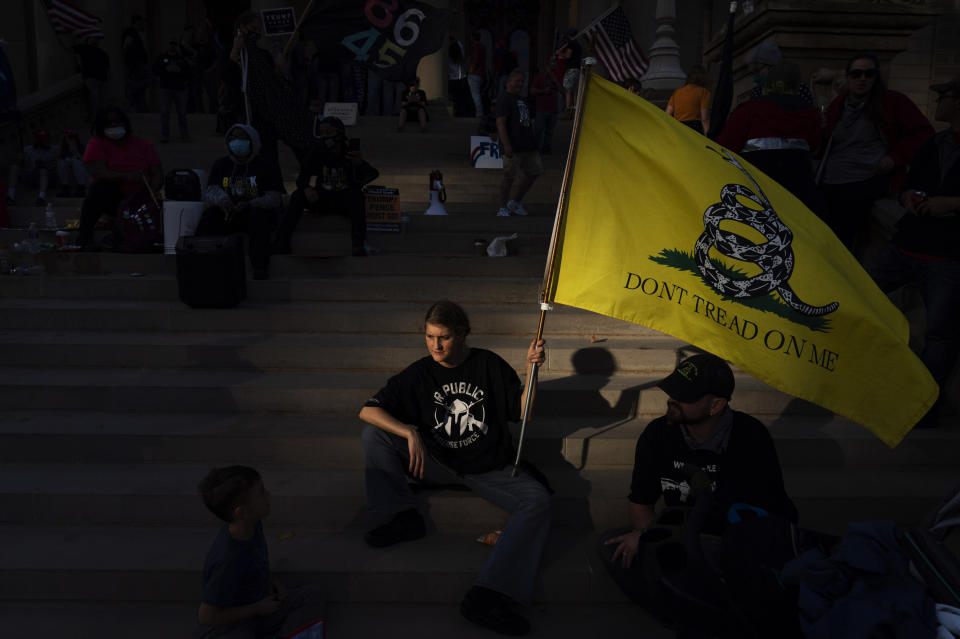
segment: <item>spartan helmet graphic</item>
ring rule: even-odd
[[[448,437],[460,437],[466,432],[478,429],[485,433],[487,429],[486,424],[481,420],[476,419],[469,410],[478,402],[467,403],[460,399],[455,399],[445,406],[445,413],[443,422],[437,424],[436,428],[443,427]],[[453,432],[456,427],[456,433]]]

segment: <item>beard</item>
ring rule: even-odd
[[[695,426],[702,423],[707,420],[710,416],[707,410],[702,411],[702,414],[685,411],[684,408],[677,403],[672,401],[667,401],[667,411],[665,416],[669,422],[675,425],[691,426]]]

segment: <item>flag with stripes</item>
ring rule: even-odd
[[[632,35],[628,19],[621,6],[617,6],[595,21],[583,31],[593,38],[596,52],[601,63],[605,66],[611,79],[617,82],[622,82],[634,78],[640,78],[647,69],[649,64],[648,60],[641,50]]]
[[[54,31],[58,34],[71,34],[79,38],[94,37],[105,37],[102,28],[102,22],[100,18],[68,3],[61,0],[44,0],[44,5]]]

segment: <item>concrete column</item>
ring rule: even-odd
[[[417,70],[417,74],[421,81],[420,87],[431,101],[441,99],[445,100],[449,97],[447,88],[448,70],[448,58],[447,51],[448,47],[445,33],[443,45],[434,53],[423,57],[420,62]],[[450,0],[427,0],[427,3],[437,8],[446,9],[450,7]]]
[[[657,25],[656,38],[649,52],[650,65],[642,79],[643,89],[670,90],[683,86],[686,76],[681,67],[679,47],[674,39],[676,20],[676,5],[675,0],[658,0],[657,4],[656,19]]]

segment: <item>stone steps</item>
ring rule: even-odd
[[[138,639],[164,639],[193,636],[198,602],[184,602],[113,602],[109,603],[30,602],[0,603],[0,613],[6,630],[13,636],[28,636],[34,639],[88,639],[92,637],[127,637],[135,627]],[[324,618],[328,637],[376,637],[389,636],[395,639],[418,639],[438,637],[456,637],[460,639],[491,639],[491,632],[469,623],[461,617],[456,607],[448,604],[402,603],[365,603],[334,601],[326,604],[318,614]],[[629,602],[607,602],[588,604],[566,601],[562,607],[539,603],[527,610],[532,625],[531,638],[615,636],[627,629],[649,639],[672,639],[676,632],[663,627],[639,607]]]
[[[294,301],[286,304],[248,301],[233,309],[192,309],[177,301],[26,299],[0,299],[0,330],[31,330],[54,331],[88,330],[129,331],[255,331],[281,333],[286,332],[403,333],[419,332],[423,325],[423,316],[427,305],[422,302],[405,303],[349,300],[335,303]],[[557,306],[547,317],[545,335],[580,335],[602,338],[661,334],[648,328],[573,308]],[[472,305],[467,310],[472,313],[471,327],[477,335],[521,335],[524,344],[536,333],[539,311],[533,299],[528,303]]]
[[[0,410],[24,410],[40,406],[53,410],[107,410],[123,412],[262,412],[309,415],[354,415],[371,395],[382,387],[392,370],[263,371],[222,369],[200,370],[89,368],[54,369],[1,367],[0,372]],[[580,415],[586,416],[615,407],[626,412],[633,407],[637,414],[650,416],[662,414],[664,403],[663,393],[653,386],[665,373],[608,376],[601,374],[570,375],[548,371],[541,374],[537,394],[537,415],[544,417]],[[803,415],[823,415],[823,410],[805,402],[800,402],[749,377],[740,377],[732,406],[756,416]]]
[[[142,602],[198,601],[200,593],[202,561],[218,529],[211,517],[205,527],[36,526],[32,525],[0,526],[0,538],[10,553],[0,577],[0,600],[44,601],[48,600]],[[490,529],[432,534],[421,540],[386,549],[370,549],[363,543],[360,531],[330,532],[304,527],[288,530],[266,523],[272,571],[285,585],[320,584],[334,602],[380,602],[457,603],[472,583],[490,548],[473,540]],[[596,558],[593,535],[574,531],[556,531],[549,540],[536,599],[543,602],[611,603],[624,601]],[[292,533],[291,538],[279,539],[279,533]]]
[[[503,303],[529,303],[538,299],[541,279],[537,277],[498,277],[495,284],[473,278],[453,275],[439,279],[423,276],[386,273],[382,275],[340,276],[275,276],[269,281],[248,281],[248,302],[318,301],[383,300],[385,290],[389,290],[392,296],[401,296],[405,299],[429,304],[437,298],[455,298],[464,304],[486,303],[492,294]],[[156,302],[177,300],[179,286],[171,273],[133,277],[126,273],[90,276],[65,272],[56,277],[4,277],[2,290],[5,298],[21,299],[104,300],[138,300]],[[281,257],[274,260],[290,262],[296,258]],[[63,271],[74,266],[68,260],[63,266]],[[154,260],[165,267],[165,259]]]
[[[26,410],[6,412],[0,431],[0,463],[187,464],[210,464],[243,463],[256,466],[265,464],[290,470],[302,467],[362,468],[362,455],[359,434],[363,424],[353,415],[329,417],[286,415],[142,412],[134,420],[125,412]],[[954,466],[958,434],[953,428],[914,431],[895,449],[890,449],[862,427],[840,418],[825,415],[814,418],[807,416],[780,416],[766,420],[783,466],[799,468],[857,468],[922,466],[930,470]],[[651,417],[610,410],[608,415],[534,417],[526,433],[523,456],[545,466],[599,469],[633,467],[634,444]],[[513,425],[515,439],[519,434],[519,425]]]
[[[388,334],[366,335],[350,338],[334,333],[295,333],[289,334],[184,332],[157,335],[149,332],[102,333],[91,331],[12,331],[0,333],[0,342],[6,366],[39,367],[88,367],[206,369],[226,368],[254,371],[279,370],[357,369],[398,370],[426,354],[419,334],[399,335]],[[590,350],[591,344],[580,337],[558,337],[550,340],[548,360],[540,371],[575,371],[574,356],[578,357],[577,368],[580,372],[622,373],[669,369],[676,363],[676,351],[687,343],[667,336],[613,338]],[[473,340],[512,362],[522,362],[526,352],[525,343],[514,337],[476,335]]]
[[[484,280],[488,278],[504,278],[528,277],[542,280],[545,264],[544,255],[524,255],[495,258],[473,255],[439,255],[434,252],[419,254],[384,254],[369,258],[355,258],[341,253],[325,256],[284,255],[271,258],[271,280],[267,282],[248,282],[249,286],[282,291],[291,284],[286,283],[276,284],[291,279],[312,279],[326,277],[376,276],[388,283],[389,277],[398,275],[431,276],[438,283],[450,278],[473,278],[473,284],[486,290]],[[138,273],[136,282],[143,276],[173,277],[176,273],[176,259],[174,255],[148,254],[56,252],[39,261],[46,264],[46,259],[53,259],[55,272],[47,268],[47,274],[58,276],[51,278],[31,278],[26,281],[38,282],[29,286],[44,288],[44,281],[53,282],[48,286],[55,286],[59,276],[79,274],[102,276],[109,275],[125,277],[132,273]],[[18,278],[1,277],[3,291],[18,286]],[[388,299],[389,288],[385,287],[375,299]],[[33,261],[33,256],[23,255],[24,261]],[[471,295],[470,291],[463,291],[464,295]],[[14,297],[5,293],[1,297]]]
[[[195,491],[197,484],[218,459],[204,464],[129,464],[0,463],[0,523],[40,525],[114,525],[118,527],[203,526],[212,520]],[[916,521],[956,484],[955,472],[948,465],[921,470],[899,466],[876,466],[869,469],[838,467],[784,467],[786,488],[797,505],[803,526],[833,532],[842,531],[848,520],[893,519],[908,525]],[[272,498],[271,525],[276,527],[311,528],[330,533],[357,533],[378,523],[379,518],[366,512],[362,455],[355,455],[355,467],[345,468],[278,467],[265,464],[259,467]],[[578,470],[562,460],[559,465],[541,466],[556,492],[552,506],[552,523],[559,531],[598,531],[616,527],[624,523],[632,466]],[[420,491],[433,528],[441,534],[503,527],[509,515],[468,491],[445,489]]]

